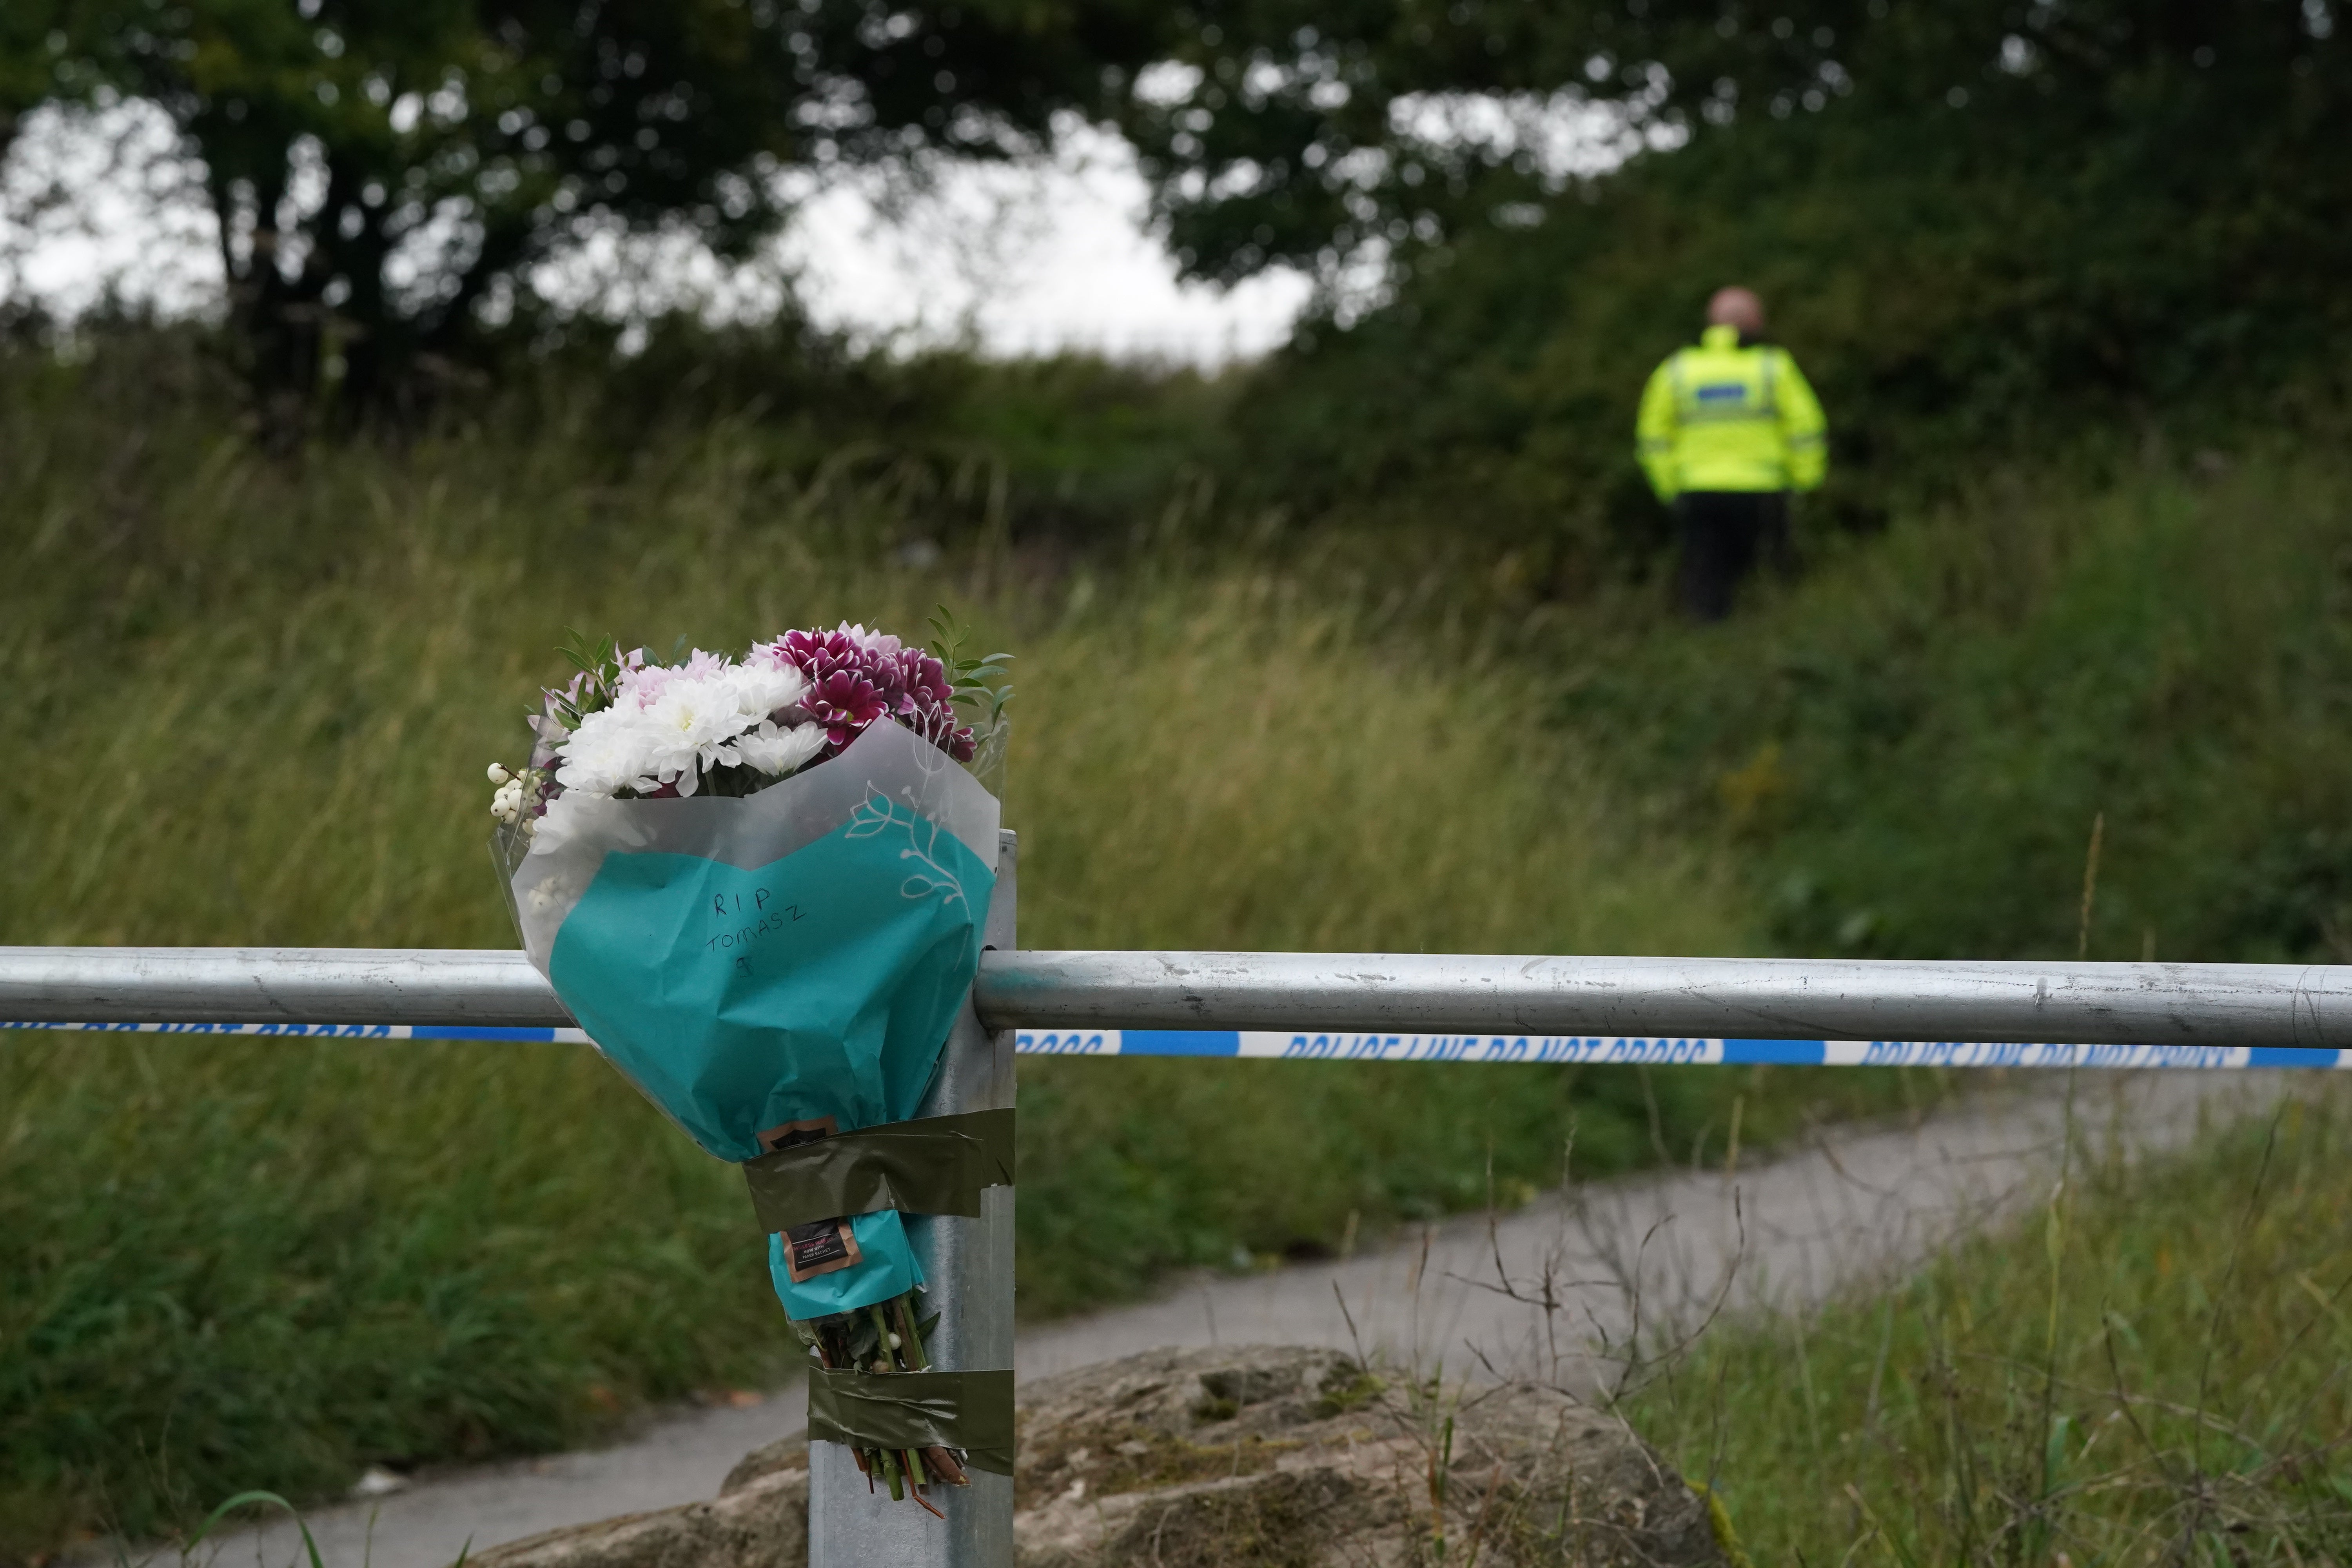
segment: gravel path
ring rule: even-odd
[[[1152,1301],[1023,1330],[1017,1370],[1033,1377],[1163,1345],[1266,1342],[1354,1345],[1427,1367],[1591,1379],[1608,1377],[1612,1363],[1590,1347],[1622,1341],[1637,1310],[1644,1324],[1696,1321],[1717,1307],[1789,1306],[1906,1268],[1945,1237],[2034,1202],[2054,1177],[2063,1082],[2054,1075],[1940,1112],[1914,1126],[1832,1127],[1765,1164],[1652,1174],[1585,1187],[1571,1203],[1550,1197],[1493,1222],[1471,1216],[1411,1232],[1377,1251],[1256,1275],[1193,1277]],[[317,1510],[306,1521],[329,1568],[446,1568],[469,1542],[476,1551],[546,1530],[709,1497],[743,1453],[803,1424],[798,1387],[742,1405],[671,1413],[606,1448],[436,1474],[380,1499]],[[2204,1118],[2261,1112],[2311,1075],[2082,1075],[2075,1111],[2085,1138],[2145,1152],[2179,1145]],[[278,1524],[226,1539],[218,1562],[292,1564],[302,1553],[291,1525]],[[1555,1311],[1533,1306],[1549,1281]]]

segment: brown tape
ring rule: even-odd
[[[980,1215],[982,1190],[1014,1181],[1014,1111],[1008,1108],[897,1122],[797,1142],[743,1163],[760,1226],[771,1235],[815,1221],[892,1209],[906,1213]]]
[[[807,1394],[808,1434],[812,1439],[895,1450],[937,1446],[964,1451],[972,1468],[1011,1477],[1015,1449],[1013,1374],[1011,1370],[878,1373],[811,1367]]]

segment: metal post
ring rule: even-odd
[[[1012,1568],[1013,1491],[1011,1479],[974,1470],[968,1488],[934,1487],[926,1494],[947,1515],[943,1523],[910,1500],[893,1503],[886,1491],[871,1490],[846,1447],[823,1442],[810,1444],[810,1568]],[[925,1346],[940,1370],[985,1370],[1013,1365],[1013,1187],[985,1188],[981,1217],[925,1216],[910,1221],[909,1232],[928,1282],[929,1303],[941,1320]],[[917,1114],[927,1117],[1014,1105],[1013,1035],[983,1027],[969,997],[943,1051],[940,1069]],[[1013,830],[1001,831],[996,881],[982,935],[987,948],[1010,953],[1016,946],[1017,840]]]

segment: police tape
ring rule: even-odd
[[[2352,1052],[2327,1048],[1955,1042],[1249,1032],[1106,1031],[1017,1032],[1016,1050],[1035,1055],[1180,1056],[1305,1060],[1727,1066],[1759,1065],[2132,1069],[2142,1068],[2352,1068]]]
[[[1266,1031],[1016,1030],[1014,1049],[1024,1055],[1572,1065],[1741,1066],[1750,1065],[2113,1069],[2352,1068],[2352,1052],[2328,1048],[1956,1042],[1323,1033]],[[0,1030],[13,1029],[391,1041],[587,1044],[589,1037],[579,1028],[471,1026],[0,1022]]]

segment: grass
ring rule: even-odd
[[[1939,512],[1906,518],[1870,541],[1819,541],[1812,571],[1721,629],[1664,637],[1639,624],[1604,635],[1581,623],[1563,632],[1558,719],[1577,734],[1615,742],[1660,788],[1661,810],[1735,848],[1768,943],[1776,951],[1872,956],[2072,957],[2078,934],[2074,902],[2092,821],[2106,823],[2091,957],[2297,962],[2352,955],[2352,842],[2340,810],[2352,773],[2352,471],[2336,443],[2277,441],[2181,470],[2163,461],[2078,462],[1988,477],[1979,492]]]
[[[1541,683],[1509,664],[1450,661],[1378,626],[1377,605],[1241,567],[1174,569],[1150,551],[1117,574],[1048,574],[985,537],[933,568],[894,564],[912,521],[894,481],[782,463],[760,427],[740,420],[658,434],[619,457],[579,432],[482,430],[263,461],[165,364],[129,382],[103,362],[0,377],[0,438],[19,459],[0,510],[13,574],[0,587],[0,649],[21,700],[0,714],[1,942],[471,946],[512,942],[485,855],[488,759],[519,753],[520,714],[566,626],[718,644],[845,615],[909,626],[946,597],[1022,655],[1008,819],[1024,831],[1023,937],[1030,944],[1653,952],[1741,951],[1752,942],[1743,900],[1723,860],[1629,817],[1581,744],[1535,721]],[[246,1487],[331,1496],[372,1461],[410,1465],[576,1443],[646,1402],[779,1376],[783,1339],[736,1176],[696,1152],[593,1058],[567,1048],[236,1043],[26,1032],[0,1042],[0,1560],[102,1527],[152,1532]],[[1552,1177],[1572,1118],[1594,1171],[1683,1145],[1717,1110],[1709,1091],[1567,1070],[1066,1061],[1024,1068],[1023,1310],[1048,1314],[1137,1291],[1171,1266],[1244,1266],[1483,1199],[1490,1166],[1508,1191]],[[1879,1103],[1885,1079],[1788,1079],[1749,1106],[1751,1141],[1811,1113]]]
[[[0,1233],[7,1237],[0,1406],[6,1411],[0,1502],[9,1552],[28,1552],[72,1530],[118,1521],[138,1531],[188,1519],[248,1479],[302,1498],[338,1492],[370,1458],[411,1462],[558,1446],[653,1391],[771,1379],[786,1358],[765,1327],[774,1311],[740,1210],[740,1184],[679,1139],[661,1137],[575,1053],[526,1047],[488,1064],[462,1047],[277,1050],[263,1043],[188,1052],[172,1039],[20,1036],[5,1047],[11,1108],[0,1168]]]
[[[2066,469],[1817,553],[1812,572],[1721,629],[1667,626],[1643,589],[1607,589],[1570,611],[1479,554],[1470,532],[1260,539],[1187,481],[1154,502],[1099,485],[1073,517],[1129,508],[1125,538],[1023,532],[995,494],[866,447],[812,457],[808,431],[743,415],[619,426],[562,398],[407,442],[256,458],[194,356],[99,354],[73,365],[1,356],[0,647],[16,700],[0,709],[0,942],[477,946],[512,942],[484,853],[487,760],[519,752],[519,714],[566,627],[718,645],[841,616],[912,626],[943,599],[1022,657],[1008,820],[1024,832],[1023,939],[1032,946],[2072,954],[2087,825],[2107,817],[2093,956],[2318,957],[2352,918],[2352,849],[2334,817],[2352,772],[2345,724],[2345,465],[2328,453],[2256,455],[2225,476]],[[781,1335],[736,1178],[693,1151],[594,1059],[563,1048],[233,1044],[24,1033],[0,1038],[0,1563],[100,1527],[160,1531],[239,1489],[330,1496],[364,1467],[524,1451],[582,1441],[646,1403],[776,1376]],[[1572,1123],[1580,1175],[1693,1155],[1744,1095],[1742,1143],[1937,1089],[1883,1075],[1639,1075],[1532,1068],[1045,1060],[1023,1069],[1022,1310],[1050,1314],[1137,1292],[1171,1268],[1297,1256],[1553,1180]],[[1817,1542],[1845,1504],[1790,1486],[1734,1498],[1758,1539]],[[1982,1334],[2021,1309],[1987,1298]]]
[[[2066,1184],[2018,1223],[1956,1244],[1908,1279],[1863,1287],[1803,1316],[1717,1324],[1675,1368],[1629,1400],[1624,1413],[1686,1471],[1717,1489],[1757,1563],[1918,1565],[2211,1564],[2214,1568],[2342,1563],[2352,1549],[2352,1097],[2306,1085],[2273,1116],[2211,1126],[2181,1155],[2127,1163],[2089,1115]]]

